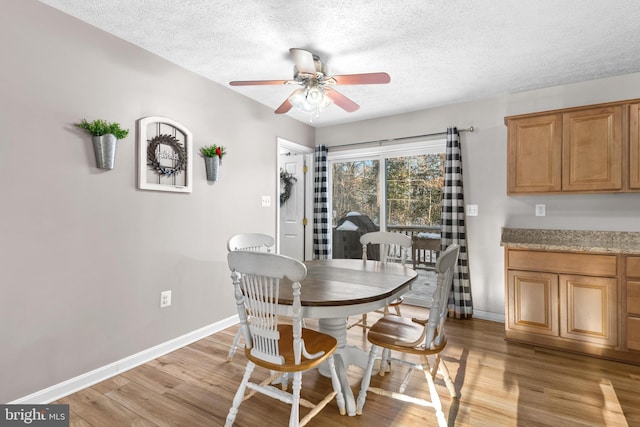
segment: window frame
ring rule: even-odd
[[[445,153],[446,149],[446,138],[437,138],[439,139],[422,140],[409,143],[386,145],[370,146],[359,148],[346,149],[342,150],[329,147],[327,158],[328,168],[328,210],[331,214],[331,225],[334,221],[333,214],[333,164],[353,160],[377,160],[379,163],[379,168],[378,183],[380,191],[380,201],[385,200],[384,204],[380,202],[379,205],[380,231],[386,231],[387,221],[385,173],[386,175],[386,163],[387,159],[401,157]]]

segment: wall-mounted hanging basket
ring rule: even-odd
[[[93,136],[92,139],[96,163],[96,168],[112,170],[114,166],[116,154],[117,139],[112,133],[100,136]]]
[[[213,157],[204,157],[206,172],[207,180],[214,182],[218,180],[219,176],[220,161],[220,157],[215,156]]]
[[[217,181],[219,177],[219,173],[220,167],[222,163],[222,158],[226,153],[226,147],[221,146],[215,145],[205,146],[200,148],[200,153],[203,157],[205,162],[206,176],[208,181],[213,182]]]
[[[125,138],[128,135],[129,129],[121,129],[120,124],[115,122],[111,123],[101,119],[94,120],[90,122],[83,118],[80,123],[76,123],[75,126],[84,130],[92,136],[92,140],[97,168],[111,170],[114,168],[117,140]]]

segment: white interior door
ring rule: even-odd
[[[280,167],[296,179],[290,190],[290,196],[280,207],[280,254],[292,257],[302,261],[305,257],[305,175],[304,171],[305,165],[305,155],[298,153],[289,152],[280,155]],[[282,194],[283,187],[279,190]]]

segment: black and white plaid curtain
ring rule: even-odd
[[[328,148],[324,145],[315,146],[314,167],[314,206],[313,229],[313,254],[314,259],[328,259],[331,254],[331,249],[329,236],[328,195],[328,165],[327,158]]]
[[[456,127],[449,127],[447,131],[445,170],[442,204],[441,227],[441,249],[444,250],[449,244],[458,244],[460,248],[458,263],[455,270],[451,294],[449,300],[449,315],[459,319],[472,318],[473,311],[467,251],[463,188],[462,159],[459,134]]]

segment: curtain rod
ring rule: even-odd
[[[411,136],[394,138],[389,139],[360,142],[341,145],[337,145],[332,147],[328,147],[328,150],[335,149],[341,149],[345,147],[355,146],[359,145],[379,143],[381,145],[385,143],[400,141],[410,139],[430,137],[437,136],[445,135],[448,133],[445,131],[443,132],[439,132],[427,134]],[[464,129],[459,129],[458,132],[473,132],[474,130],[473,126],[468,127],[470,128]]]

